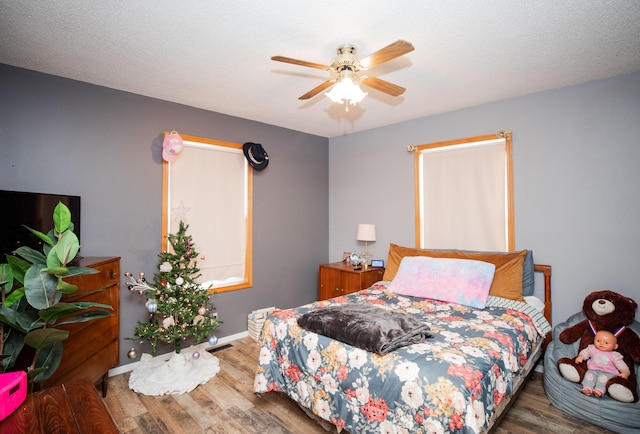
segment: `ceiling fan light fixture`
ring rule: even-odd
[[[271,60],[323,70],[328,72],[333,76],[337,74],[337,78],[331,78],[326,80],[298,98],[300,100],[307,100],[314,97],[323,91],[332,87],[330,91],[324,94],[333,101],[340,104],[349,103],[344,106],[348,112],[348,105],[355,105],[363,100],[367,93],[363,92],[359,85],[362,84],[393,97],[403,94],[406,89],[402,87],[376,77],[366,76],[357,76],[358,72],[364,71],[395,59],[414,50],[413,44],[403,40],[398,40],[361,59],[356,55],[357,51],[355,46],[350,44],[340,45],[337,50],[337,56],[330,65],[326,65],[282,56],[272,56]]]
[[[329,92],[325,92],[326,96],[336,103],[343,104],[347,102],[352,105],[355,105],[363,100],[368,93],[362,91],[362,90],[358,84],[358,77],[351,71],[344,71],[341,72],[337,82]]]

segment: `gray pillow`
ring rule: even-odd
[[[530,296],[534,294],[535,284],[534,269],[534,265],[533,254],[532,250],[528,250],[524,260],[523,275],[523,296]]]

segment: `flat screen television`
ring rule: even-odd
[[[46,234],[54,227],[53,213],[56,206],[60,201],[67,206],[71,213],[71,219],[74,225],[74,232],[80,240],[81,204],[80,196],[0,190],[0,255],[0,263],[5,262],[5,255],[10,254],[19,247],[24,246],[31,247],[41,252],[43,242],[22,225],[30,227]]]

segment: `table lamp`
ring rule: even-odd
[[[362,255],[367,265],[370,261],[370,255],[368,251],[368,242],[372,242],[376,241],[376,233],[374,224],[359,224],[358,227],[356,240],[365,242],[365,253]]]

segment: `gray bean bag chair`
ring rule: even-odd
[[[546,349],[544,360],[544,383],[546,395],[553,405],[567,413],[580,419],[619,433],[638,434],[640,430],[640,401],[635,403],[624,403],[613,399],[606,395],[601,398],[582,394],[580,384],[571,382],[562,377],[557,366],[557,360],[563,357],[576,358],[579,341],[569,344],[564,344],[559,339],[560,333],[567,328],[585,319],[584,313],[580,312],[573,315],[565,322],[554,327],[552,341]],[[640,322],[634,321],[629,327],[640,336]],[[640,365],[636,364],[634,368],[637,377],[640,378]]]

